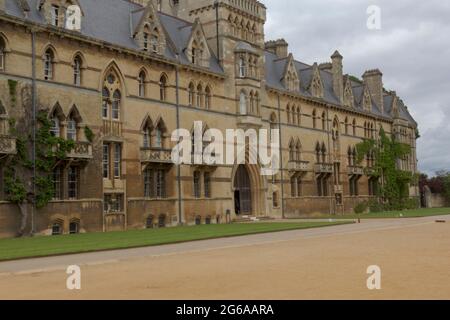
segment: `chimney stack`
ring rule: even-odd
[[[288,57],[288,43],[283,39],[279,39],[274,41],[269,41],[265,43],[265,49],[275,54],[280,58],[284,58]]]
[[[0,0],[0,11],[4,12],[6,9],[6,0]]]
[[[384,100],[383,87],[383,83],[382,79],[383,75],[379,69],[375,69],[373,70],[369,70],[364,73],[362,77],[364,81],[368,86],[373,99],[382,112],[384,113]]]
[[[343,75],[343,56],[336,50],[334,54],[331,56],[332,62],[332,68],[331,70],[333,78],[333,89],[336,96],[339,99],[340,103],[343,103],[344,92]]]

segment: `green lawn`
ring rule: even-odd
[[[218,225],[209,225],[143,230],[121,232],[97,233],[57,236],[42,236],[31,238],[26,238],[6,239],[0,240],[0,261],[36,257],[77,253],[151,246],[183,242],[253,234],[266,233],[299,229],[314,228],[349,223],[347,222],[302,222],[298,223],[282,222],[280,223],[261,223]]]
[[[311,217],[308,217],[308,219],[330,219],[328,218],[337,219],[359,219],[357,218],[366,219],[394,218],[411,218],[433,216],[450,215],[450,208],[434,208],[430,209],[422,209],[412,210],[396,211],[375,213],[359,214],[333,215],[323,215]]]

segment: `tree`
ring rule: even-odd
[[[443,195],[447,200],[448,201],[450,201],[450,172],[446,171],[442,171],[437,173],[442,185],[442,190],[441,192]]]
[[[23,115],[17,123],[14,119],[10,121],[10,134],[16,138],[16,143],[17,153],[10,158],[5,171],[5,192],[7,200],[17,205],[21,214],[21,223],[18,232],[18,236],[24,236],[28,222],[30,206],[33,205],[38,209],[45,207],[52,198],[54,194],[54,190],[52,178],[52,171],[58,162],[66,158],[67,153],[71,151],[76,144],[72,141],[63,139],[59,137],[55,137],[49,132],[52,124],[48,117],[48,110],[43,107],[39,107],[39,111],[36,118],[36,154],[35,161],[32,160],[33,140],[32,127],[33,129],[33,119],[31,101],[31,91],[30,86],[24,86],[22,89]]]
[[[401,209],[405,204],[409,197],[408,185],[414,181],[414,175],[410,172],[399,170],[397,167],[397,161],[407,155],[411,153],[411,147],[406,144],[398,142],[394,139],[389,138],[382,128],[379,134],[379,140],[367,139],[357,145],[357,160],[360,164],[369,152],[373,152],[375,159],[373,171],[375,176],[379,177],[381,181],[379,192],[380,197],[384,200],[387,205],[388,209]]]

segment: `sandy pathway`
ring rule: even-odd
[[[256,238],[248,237],[249,243],[245,243],[247,237],[239,237],[242,247],[235,243],[232,247],[234,239],[225,239],[227,245],[205,246],[206,242],[189,244],[191,250],[164,252],[143,257],[130,256],[122,261],[89,261],[82,265],[82,291],[68,291],[65,286],[67,276],[61,267],[49,265],[45,271],[31,273],[25,270],[15,273],[0,274],[0,299],[7,299],[158,299],[373,299],[450,299],[450,219],[445,223],[435,223],[433,218],[365,222],[361,225],[345,226],[266,235],[267,241],[256,241],[261,235]],[[379,265],[382,270],[382,291],[369,291],[366,286],[366,270],[369,265]],[[0,273],[5,270],[14,264],[0,263]],[[18,263],[33,265],[32,261],[23,261]]]

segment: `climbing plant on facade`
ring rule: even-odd
[[[386,205],[386,209],[402,209],[408,206],[409,198],[409,184],[414,183],[414,175],[410,172],[401,170],[397,168],[397,161],[402,158],[411,153],[411,146],[397,141],[388,137],[383,129],[381,129],[378,141],[371,139],[367,139],[356,145],[358,154],[357,161],[361,163],[369,152],[373,153],[375,160],[373,171],[373,175],[379,177],[380,181],[379,191],[379,195]]]
[[[23,235],[27,226],[28,210],[27,204],[34,201],[38,209],[45,207],[53,197],[54,193],[54,189],[52,175],[53,170],[59,161],[65,159],[67,154],[74,148],[75,144],[73,141],[53,136],[50,131],[52,125],[51,121],[47,118],[47,112],[42,110],[38,112],[37,119],[35,170],[31,155],[28,150],[32,150],[32,133],[29,131],[32,126],[28,124],[22,125],[22,130],[11,129],[11,132],[16,133],[16,143],[17,153],[10,160],[5,172],[5,191],[7,200],[18,205],[22,215],[22,220],[19,235]]]

